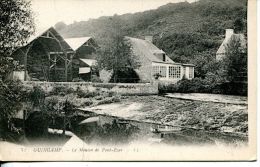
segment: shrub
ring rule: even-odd
[[[69,94],[74,93],[74,89],[70,87],[62,86],[55,86],[51,92],[48,94],[53,95],[57,95],[66,96],[64,95]]]
[[[98,102],[98,105],[104,104],[108,104],[118,102],[122,101],[121,100],[121,96],[114,96],[110,97],[107,97]]]
[[[93,104],[93,101],[90,99],[84,99],[84,103],[83,106],[89,106]]]
[[[92,75],[91,81],[97,83],[102,83],[102,81],[98,76],[94,75]]]
[[[10,120],[21,108],[22,110],[23,104],[21,104],[25,101],[26,93],[22,91],[22,87],[23,87],[21,83],[17,81],[9,81],[3,82],[0,78],[0,138],[6,139],[10,137],[7,136],[7,133],[12,131],[13,127]]]
[[[222,81],[220,77],[219,79],[218,76],[213,74],[207,74],[205,79],[199,78],[195,78],[191,80],[184,79],[179,81],[175,84],[171,84],[167,85],[159,84],[159,92],[162,93],[209,93],[222,94],[243,95],[247,95],[247,83],[243,83],[227,82]]]
[[[84,90],[83,90],[79,87],[77,87],[76,92],[77,96],[80,98],[89,98],[94,97],[100,95],[100,92],[98,91],[89,91],[88,89]]]
[[[129,143],[136,133],[138,133],[140,129],[136,126],[129,124],[128,125],[124,124],[119,124],[117,120],[114,119],[112,123],[112,124],[107,123],[97,130],[97,137],[99,137],[102,143],[118,144],[119,143],[124,144]]]
[[[29,103],[30,101],[33,105],[34,106],[38,106],[43,103],[44,100],[46,96],[46,94],[42,88],[38,86],[34,86],[32,90],[28,93],[28,97]]]
[[[79,78],[73,78],[72,82],[85,82],[83,79]]]

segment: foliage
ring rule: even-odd
[[[3,132],[7,132],[10,128],[10,120],[22,107],[22,103],[26,96],[22,90],[22,86],[19,82],[6,80],[9,73],[14,70],[20,68],[17,63],[10,57],[11,53],[18,47],[24,44],[25,42],[30,36],[34,31],[33,15],[30,6],[31,5],[30,1],[20,0],[2,0],[0,4],[0,11],[1,15],[0,24],[0,112],[0,121],[1,127],[0,129],[4,129]]]
[[[74,92],[74,89],[70,87],[64,86],[54,86],[51,92],[49,92],[49,95],[59,95],[64,96],[68,94],[70,94]]]
[[[96,91],[91,91],[87,89],[85,90],[81,89],[83,88],[77,87],[76,92],[75,92],[77,96],[77,97],[82,98],[89,98],[94,97],[100,95],[100,92]]]
[[[6,137],[5,134],[6,133],[12,129],[13,129],[11,122],[10,122],[12,117],[20,110],[22,109],[24,100],[25,100],[26,94],[25,92],[21,91],[22,90],[22,86],[20,82],[16,81],[18,82],[11,81],[3,82],[1,79],[0,82],[0,126],[1,134],[0,132],[1,137],[5,138]]]
[[[213,64],[217,50],[223,40],[225,32],[225,29],[234,28],[236,33],[240,33],[247,34],[247,0],[201,0],[194,3],[183,2],[179,3],[172,3],[162,6],[157,9],[133,14],[118,15],[106,17],[79,22],[69,25],[61,31],[61,34],[68,37],[89,35],[95,38],[97,42],[102,47],[104,46],[109,48],[110,40],[114,33],[118,31],[123,36],[142,37],[149,34],[154,36],[154,42],[159,48],[164,50],[175,62],[192,63],[196,64],[195,72],[195,76],[205,78],[208,69],[211,67],[206,64]]]
[[[26,41],[34,31],[34,25],[33,14],[31,10],[31,5],[30,1],[22,0],[2,0],[0,4],[0,11],[1,15],[0,22],[0,78],[5,79],[5,76],[11,72],[12,70],[16,68],[16,65],[10,57],[10,54],[18,47],[24,44]]]
[[[42,88],[38,86],[34,86],[32,90],[32,91],[29,92],[27,96],[28,102],[31,102],[35,108],[36,107],[39,106],[43,104],[46,96],[46,94]]]
[[[232,37],[229,43],[227,44],[226,49],[226,55],[223,60],[222,62],[223,64],[223,69],[225,72],[226,77],[229,82],[243,82],[247,81],[247,48],[244,46],[243,45],[241,39],[239,38]]]
[[[102,81],[99,76],[95,75],[92,75],[91,82],[98,83],[102,83]]]
[[[18,65],[18,63],[17,62],[12,59],[14,58],[9,57],[5,57],[0,55],[0,79],[4,80],[8,79],[8,73],[9,75],[11,71],[14,70],[20,70],[22,67]]]
[[[98,100],[98,105],[105,104],[107,104],[119,102],[121,101],[121,97],[119,96],[114,96],[110,97],[106,97],[102,99],[99,101]]]
[[[3,56],[8,56],[15,48],[24,44],[25,42],[34,31],[33,14],[31,10],[31,5],[30,1],[20,0],[2,0],[0,6],[1,19],[0,20],[0,55]]]
[[[112,70],[114,78],[113,77],[113,82],[118,82],[118,79],[119,73],[126,71],[130,68],[130,69],[134,69],[138,67],[138,63],[137,58],[133,55],[131,47],[131,45],[124,37],[120,36],[116,36],[111,44],[108,48],[104,48],[100,50],[100,53],[98,59],[98,65],[99,63],[101,69],[110,70]]]
[[[119,124],[117,120],[113,120],[112,124],[104,124],[101,128],[97,130],[97,136],[102,140],[103,138],[103,142],[111,144],[116,144],[120,143],[121,144],[130,142],[133,135],[139,131],[139,128],[130,124],[129,125],[125,124]],[[104,140],[105,139],[107,140]]]
[[[209,93],[220,94],[239,95],[246,96],[247,94],[247,83],[239,82],[233,83],[235,82],[224,82],[222,77],[218,75],[212,73],[208,73],[206,77],[204,79],[200,78],[195,78],[191,80],[185,79],[178,81],[177,84],[169,84],[167,85],[163,84],[159,84],[159,92],[162,93],[190,93]]]

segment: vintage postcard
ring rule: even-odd
[[[0,155],[0,161],[252,161],[256,160],[256,0],[83,0],[1,0],[0,5]]]

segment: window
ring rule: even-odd
[[[166,61],[166,56],[167,55],[163,54],[163,61]]]
[[[160,70],[159,66],[153,66],[153,75],[160,74]]]
[[[169,78],[181,78],[181,67],[179,66],[170,66],[169,69]]]
[[[189,67],[189,78],[194,78],[194,68],[193,67]]]
[[[164,66],[153,66],[153,74],[152,72],[153,76],[160,74],[159,75],[160,77],[165,78],[166,76],[166,72],[167,68]]]
[[[160,66],[160,73],[161,77],[165,78],[166,76],[166,67],[164,66]]]

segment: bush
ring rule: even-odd
[[[9,140],[10,136],[8,136],[8,133],[13,133],[15,128],[11,121],[11,119],[18,111],[22,109],[23,105],[23,102],[27,101],[26,100],[26,92],[23,91],[23,85],[18,81],[7,81],[3,82],[0,78],[0,138]]]
[[[73,78],[72,82],[85,82],[83,79],[79,78]]]
[[[80,98],[89,98],[97,96],[101,95],[100,94],[100,92],[96,91],[90,91],[87,89],[88,90],[83,90],[79,87],[77,87],[76,92],[77,96]]]
[[[159,84],[159,92],[162,93],[207,93],[222,94],[239,95],[243,95],[243,96],[247,95],[247,83],[246,83],[224,82],[218,79],[214,74],[210,75],[207,74],[206,78],[205,79],[199,78],[195,78],[191,80],[184,79],[179,81],[175,84],[171,84],[167,85]]]
[[[28,93],[28,97],[29,103],[30,101],[33,105],[34,106],[38,106],[42,103],[43,103],[44,100],[46,96],[46,94],[42,88],[38,86],[34,86],[32,90]]]
[[[92,75],[91,81],[97,83],[102,83],[102,81],[98,76],[94,75]]]
[[[48,94],[53,95],[57,95],[66,96],[64,95],[69,94],[74,93],[74,89],[70,87],[62,86],[55,86],[51,92]]]
[[[206,90],[203,81],[201,78],[195,78],[191,80],[185,79],[183,79],[179,81],[175,84],[163,85],[160,84],[159,87],[159,92],[162,93],[167,93],[165,92],[172,93],[176,92],[181,93],[196,93],[201,92],[199,93],[206,92]]]
[[[105,124],[100,128],[97,131],[97,137],[99,137],[102,143],[118,144],[118,143],[122,144],[126,144],[132,141],[130,140],[135,137],[133,136],[141,130],[136,126],[129,124],[130,125],[123,124],[119,124],[117,120],[115,120],[117,119],[113,120],[112,124]]]
[[[121,96],[113,96],[111,97],[107,97],[98,102],[98,105],[105,104],[107,104],[119,102],[121,101]]]

